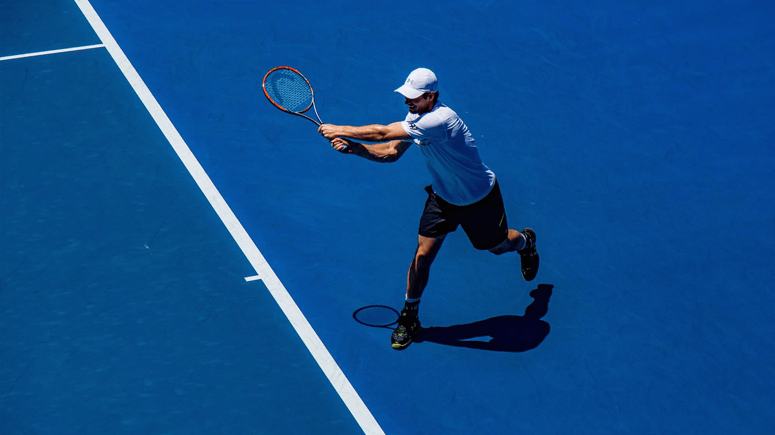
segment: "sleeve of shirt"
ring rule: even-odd
[[[438,141],[442,141],[446,140],[446,128],[441,117],[437,116],[432,112],[412,121],[408,120],[404,120],[401,124],[405,132],[413,138],[418,140],[427,139]]]

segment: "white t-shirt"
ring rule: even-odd
[[[485,197],[495,184],[495,174],[482,162],[472,136],[460,117],[451,108],[437,102],[432,111],[421,115],[409,113],[401,126],[414,140],[423,154],[432,178],[432,187],[435,193],[447,202],[456,205],[467,205],[475,203]]]

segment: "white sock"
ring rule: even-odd
[[[520,237],[522,241],[521,246],[516,249],[518,250],[522,250],[526,248],[527,244],[527,240],[524,234],[520,233]]]

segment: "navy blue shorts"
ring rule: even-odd
[[[495,248],[508,238],[508,226],[502,197],[497,180],[490,193],[484,198],[473,204],[465,206],[456,206],[445,201],[434,193],[431,186],[427,186],[425,189],[429,196],[420,222],[419,235],[431,238],[437,238],[456,230],[458,226],[462,227],[475,248],[479,250],[487,250]]]

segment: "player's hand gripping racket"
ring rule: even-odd
[[[311,84],[300,72],[293,68],[289,67],[276,67],[268,72],[263,80],[263,89],[266,96],[271,103],[282,111],[303,117],[319,126],[323,123],[317,112],[314,100],[314,93]],[[317,120],[303,114],[313,107]]]

